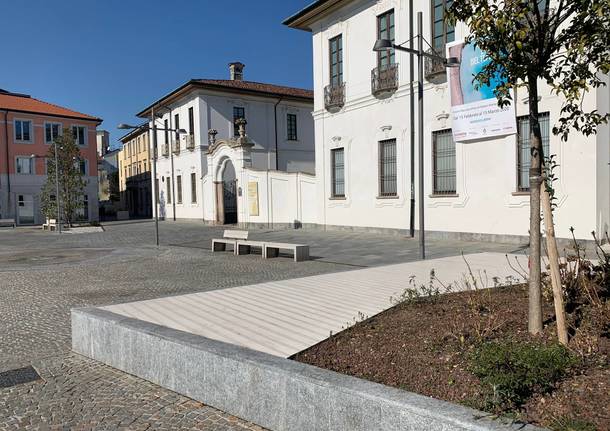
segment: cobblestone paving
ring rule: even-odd
[[[263,260],[257,255],[235,257],[229,254],[210,253],[210,238],[222,235],[222,229],[191,222],[161,223],[161,248],[154,247],[154,225],[150,222],[109,224],[104,232],[76,235],[59,235],[32,229],[0,230],[0,372],[33,365],[43,379],[38,381],[0,389],[0,429],[170,429],[239,430],[260,428],[137,378],[74,354],[70,352],[70,308],[118,303],[351,269],[357,267],[417,259],[417,242],[401,238],[381,238],[362,234],[289,231],[278,232],[258,231],[252,237],[311,243],[314,260],[297,264],[288,259]],[[474,243],[436,243],[429,243],[432,256],[456,254],[462,251],[515,251],[515,247]]]

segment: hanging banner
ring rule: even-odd
[[[500,108],[494,93],[495,88],[501,83],[497,80],[492,80],[489,85],[475,88],[474,78],[490,60],[483,51],[471,44],[460,42],[448,46],[448,57],[456,57],[460,63],[459,67],[448,68],[449,85],[451,96],[452,129],[454,141],[461,142],[508,135],[517,133],[515,110],[513,103],[504,108]]]

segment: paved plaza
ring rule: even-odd
[[[310,244],[313,260],[297,264],[287,258],[263,260],[258,255],[234,256],[229,253],[211,253],[210,238],[222,236],[222,229],[195,222],[164,222],[160,223],[161,247],[154,247],[154,223],[147,221],[107,224],[104,232],[62,236],[34,229],[0,229],[0,394],[0,429],[142,429],[207,429],[212,430],[259,429],[257,427],[139,379],[81,357],[70,352],[70,309],[74,307],[101,306],[232,287],[418,260],[417,241],[412,239],[346,232],[330,232],[301,230],[269,231],[264,229],[252,231],[251,238]],[[466,242],[428,241],[429,257],[439,257],[478,252],[520,252],[520,247],[512,245]],[[32,382],[15,385],[5,382],[8,371],[32,365],[41,378]]]

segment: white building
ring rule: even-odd
[[[248,222],[250,218],[245,199],[250,176],[288,178],[311,177],[315,169],[314,153],[313,104],[313,92],[306,90],[243,80],[243,63],[231,63],[229,80],[191,80],[154,103],[137,115],[148,119],[154,106],[157,127],[169,129],[184,129],[187,133],[177,138],[175,133],[158,131],[158,157],[156,179],[152,187],[159,190],[159,213],[162,218],[196,219],[218,223],[235,223],[239,212],[241,222]],[[245,118],[244,129],[248,135],[240,137],[237,121]],[[260,221],[260,211],[252,211],[252,223]],[[292,223],[291,214],[282,218],[282,223]],[[276,221],[280,220],[280,213],[276,212]]]
[[[411,189],[409,53],[378,54],[371,49],[378,38],[393,38],[398,44],[410,39],[408,0],[318,0],[285,21],[287,26],[311,32],[313,37],[316,163],[316,223],[328,227],[409,230]],[[425,229],[443,236],[489,238],[500,236],[505,240],[520,240],[528,234],[529,221],[528,164],[529,158],[527,93],[520,89],[514,97],[519,133],[489,140],[454,144],[451,134],[450,100],[445,70],[428,63],[424,88],[425,98]],[[608,228],[610,212],[609,169],[610,142],[608,127],[601,127],[597,135],[585,137],[574,132],[567,143],[548,132],[559,117],[562,101],[542,84],[540,110],[544,115],[543,133],[551,154],[555,154],[559,164],[557,189],[558,205],[555,215],[557,236],[570,237],[569,227],[574,226],[578,238],[590,238],[590,231],[605,232]],[[438,51],[444,53],[446,43],[465,39],[467,28],[463,25],[448,29],[442,17],[447,0],[415,1],[414,13],[423,12],[424,36]],[[597,109],[606,113],[609,107],[610,89],[606,87],[587,94],[583,102],[585,110]]]

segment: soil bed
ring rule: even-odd
[[[544,303],[545,331],[541,337],[531,337],[527,331],[527,295],[525,285],[491,289],[438,295],[433,298],[405,301],[322,342],[294,356],[294,360],[413,392],[489,411],[489,396],[480,380],[471,370],[471,359],[473,351],[484,342],[508,340],[549,344],[555,341],[552,302]],[[605,335],[578,330],[570,342],[570,348],[580,361],[548,393],[534,393],[523,406],[509,413],[525,421],[559,430],[610,430],[610,363],[608,357],[610,341]]]

